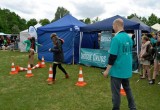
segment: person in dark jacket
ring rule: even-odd
[[[64,60],[64,56],[62,47],[63,41],[62,39],[59,39],[57,35],[55,34],[57,33],[53,33],[52,35],[51,33],[51,38],[53,42],[54,46],[54,47],[49,49],[50,52],[53,52],[54,56],[53,67],[53,81],[48,82],[48,84],[52,84],[55,83],[56,72],[56,68],[58,65],[58,67],[65,75],[66,80],[68,77],[69,79],[69,76],[66,71],[62,66],[63,65],[61,65]]]

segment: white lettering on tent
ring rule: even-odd
[[[91,62],[92,58],[92,54],[88,53],[83,53],[85,54],[81,53],[81,59],[84,60],[90,60]]]
[[[95,54],[93,56],[93,60],[94,62],[98,62],[105,63],[106,59],[106,56],[102,56]]]
[[[107,40],[107,42],[111,41],[111,37],[102,37],[101,40],[102,42],[106,42]]]
[[[81,59],[84,60],[90,60],[91,62],[92,58],[92,54],[88,53],[83,53],[85,54],[81,53]]]

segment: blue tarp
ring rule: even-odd
[[[139,29],[140,24],[132,21],[123,17],[122,17],[118,15],[117,15],[115,16],[114,16],[110,18],[97,22],[93,24],[87,25],[80,28],[81,31],[84,32],[99,31],[112,30],[113,21],[118,18],[119,18],[123,19],[124,23],[124,29],[126,30],[130,30]]]
[[[74,56],[74,62],[77,63],[79,62],[79,44],[80,36],[79,27],[84,26],[86,25],[72,16],[73,15],[67,14],[69,15],[66,15],[62,18],[54,22],[44,26],[40,27],[37,29],[38,39],[38,43],[42,44],[44,46],[39,47],[38,50],[38,58],[41,59],[43,55],[45,59],[45,61],[50,62],[52,62],[54,57],[53,58],[53,53],[49,52],[48,50],[53,47],[53,44],[50,38],[50,36],[52,33],[56,33],[60,38],[64,39],[63,49],[64,53],[64,62],[68,64],[71,64],[73,60],[73,54]],[[83,43],[82,47],[87,47],[94,48],[94,43],[92,42],[96,42],[97,47],[96,48],[98,47],[98,38],[97,33],[92,33],[88,34],[85,34],[83,35],[88,37],[83,37],[82,43]],[[94,38],[93,40],[89,40],[92,38]],[[93,37],[90,37],[91,36]],[[86,42],[88,43],[85,43]]]

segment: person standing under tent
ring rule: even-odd
[[[150,71],[151,65],[150,67],[151,63],[152,58],[153,60],[152,53],[152,48],[151,50],[152,46],[150,42],[148,37],[147,36],[143,36],[142,39],[142,43],[140,55],[140,59],[141,63],[143,66],[143,77],[142,75],[141,79],[145,79],[146,75],[146,71],[147,72],[149,84],[151,83],[151,76]]]
[[[27,44],[26,47],[26,51],[30,54],[28,56],[29,60],[28,61],[31,67],[31,69],[34,65],[34,49],[31,48],[31,38],[30,36],[27,40],[23,41],[23,44]]]
[[[154,54],[155,52],[154,59],[154,69],[153,73],[152,82],[149,84],[155,84],[155,80],[160,68],[159,69],[160,64],[159,66],[160,60],[160,35],[158,35],[156,46],[154,48]],[[159,82],[158,84],[160,84]]]
[[[114,20],[113,24],[113,28],[116,34],[115,35],[112,39],[111,41],[110,48],[109,52],[110,54],[107,67],[104,73],[103,72],[104,77],[108,77],[108,73],[111,77],[111,82],[112,100],[113,106],[112,110],[120,110],[120,93],[121,83],[126,93],[128,101],[128,105],[130,110],[136,110],[135,102],[134,101],[131,90],[129,80],[132,76],[132,47],[133,45],[132,40],[126,32],[124,32],[124,24],[122,19],[118,18],[119,19]]]
[[[58,38],[59,37],[55,34],[57,33],[53,33],[52,35],[51,33],[51,40],[53,41],[54,47],[49,49],[50,52],[53,52],[54,56],[53,69],[53,81],[48,82],[48,84],[52,84],[55,83],[56,71],[56,69],[57,65],[59,69],[65,74],[65,78],[68,79],[69,77],[68,73],[66,71],[62,66],[63,65],[61,65],[64,59],[63,48],[62,50],[62,45],[64,41],[62,39]]]

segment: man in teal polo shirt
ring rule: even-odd
[[[107,68],[103,75],[107,78],[108,72],[111,77],[111,83],[112,97],[113,109],[111,110],[119,110],[120,108],[120,93],[121,83],[126,93],[128,101],[128,105],[130,109],[131,110],[136,110],[135,103],[132,94],[129,82],[129,78],[133,77],[132,76],[132,44],[133,46],[132,40],[128,35],[128,34],[124,32],[124,27],[123,20],[119,18],[120,19],[116,19],[113,23],[113,28],[115,32],[116,33],[111,42],[110,49],[110,56],[109,56]]]

